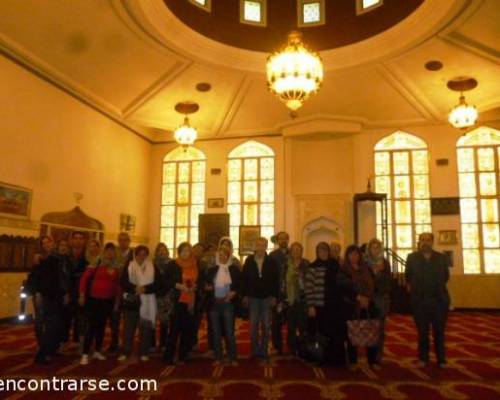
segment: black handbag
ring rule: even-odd
[[[140,308],[141,304],[141,300],[140,295],[136,294],[129,293],[125,293],[122,304],[123,309],[130,311],[138,311]]]
[[[321,363],[326,361],[326,357],[327,349],[329,342],[327,337],[319,333],[312,334],[306,333],[298,338],[297,345],[298,356],[303,359],[309,361]]]

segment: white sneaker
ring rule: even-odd
[[[140,357],[140,361],[146,362],[144,361],[149,361],[149,357],[147,356],[142,356]]]
[[[106,360],[106,357],[101,353],[97,351],[96,350],[93,354],[92,358],[103,361],[104,360]]]
[[[88,354],[83,354],[80,361],[80,365],[88,365],[89,363],[89,358]]]
[[[123,354],[118,357],[118,361],[122,362],[127,360],[127,356],[124,354]]]

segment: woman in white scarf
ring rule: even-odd
[[[211,268],[207,274],[207,281],[206,290],[213,293],[213,297],[209,308],[210,324],[210,328],[212,332],[215,361],[214,365],[220,365],[223,357],[222,351],[221,340],[222,333],[221,324],[223,325],[224,337],[226,341],[226,349],[228,358],[231,365],[237,365],[236,361],[237,355],[234,324],[234,308],[233,301],[239,288],[241,280],[241,274],[240,269],[232,262],[230,250],[226,248],[221,248],[218,253],[218,263],[216,267]]]
[[[242,266],[240,260],[233,254],[234,250],[232,241],[230,237],[229,236],[225,236],[220,238],[217,249],[218,251],[224,248],[228,250],[230,255],[229,260],[230,264],[236,265],[240,270]],[[219,265],[219,252],[217,252],[215,258],[215,265]]]
[[[153,264],[149,258],[149,249],[144,246],[138,246],[135,250],[135,257],[125,269],[122,278],[122,283],[124,294],[124,349],[123,353],[119,358],[120,361],[124,361],[131,355],[133,344],[133,339],[138,326],[139,326],[140,348],[140,357],[141,361],[147,361],[150,346],[156,322],[157,307],[156,296],[155,292],[158,280],[158,274]]]

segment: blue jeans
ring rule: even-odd
[[[270,333],[270,320],[272,308],[271,305],[271,297],[263,299],[250,297],[249,300],[249,312],[251,340],[251,348],[252,356],[267,358],[268,356],[268,345]],[[259,328],[262,327],[262,332],[259,338]]]
[[[222,360],[221,334],[221,318],[222,320],[227,354],[230,361],[236,360],[236,344],[234,328],[234,308],[232,303],[224,303],[214,302],[210,309],[209,313],[211,324],[213,349],[214,351],[216,360]]]

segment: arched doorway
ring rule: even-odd
[[[335,221],[325,217],[320,217],[311,221],[305,225],[302,231],[302,241],[305,245],[305,256],[311,261],[315,259],[315,249],[317,244],[322,241],[329,243],[333,241],[338,241],[343,247],[344,243],[344,232],[341,226]]]

